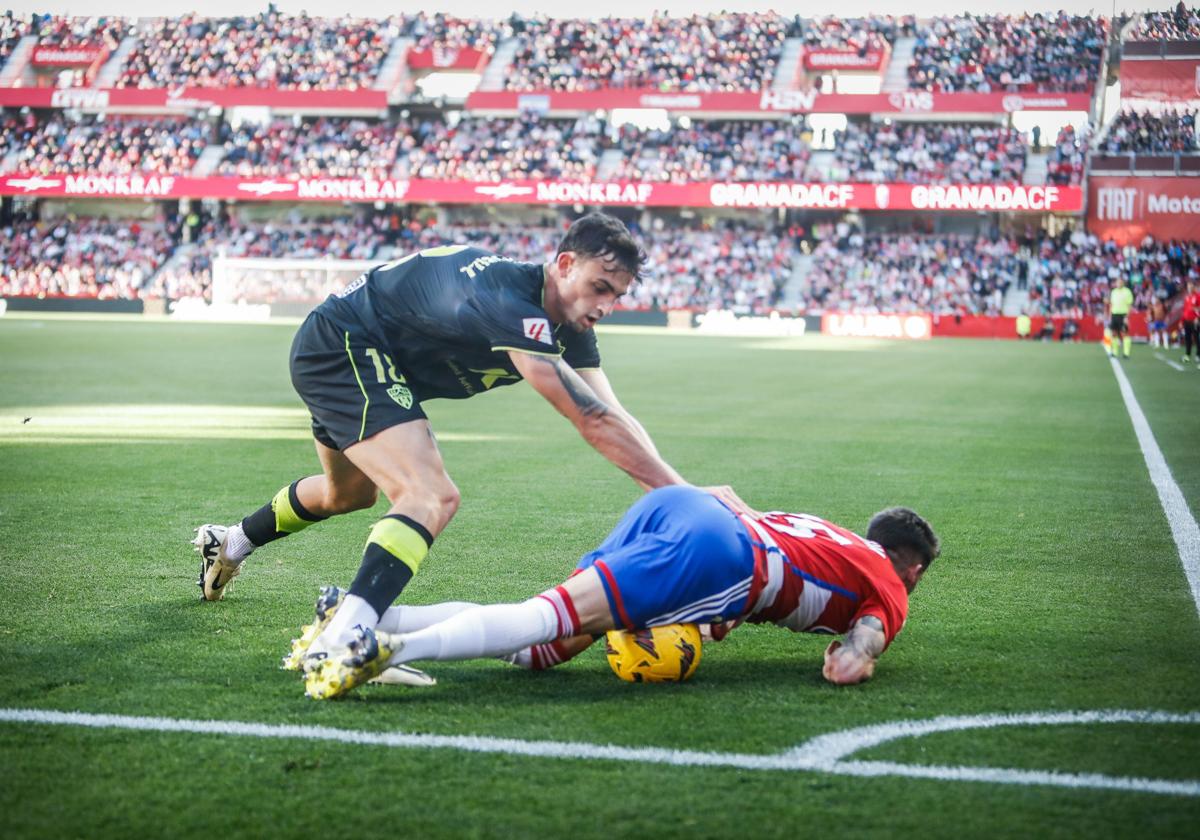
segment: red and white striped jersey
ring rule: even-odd
[[[758,519],[739,517],[750,532],[755,548],[755,571],[748,601],[749,609],[742,619],[752,623],[771,622],[797,632],[843,634],[859,619],[870,614],[881,620],[888,645],[904,625],[908,607],[908,592],[881,546],[842,527],[812,515],[771,512]]]

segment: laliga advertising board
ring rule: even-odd
[[[1102,239],[1111,239],[1121,245],[1137,244],[1148,234],[1160,240],[1180,239],[1187,241],[1200,241],[1200,178],[1174,177],[1115,177],[1093,176],[1089,182],[1087,229]]]
[[[821,330],[823,334],[836,336],[920,340],[926,340],[932,338],[932,320],[929,314],[889,314],[827,313],[822,315]]]

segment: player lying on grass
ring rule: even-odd
[[[562,584],[522,603],[480,606],[455,602],[425,607],[399,606],[386,611],[377,627],[357,626],[347,650],[303,656],[304,637],[297,641],[291,661],[306,670],[306,692],[314,698],[336,697],[393,666],[416,661],[500,657],[537,670],[563,662],[589,646],[596,636],[613,629],[633,630],[674,623],[711,624],[717,639],[739,622],[773,623],[795,632],[847,634],[826,649],[823,674],[833,684],[852,684],[871,678],[877,659],[906,622],[909,595],[940,551],[939,540],[927,522],[908,508],[892,508],[874,515],[864,537],[809,514],[737,513],[711,495],[693,487],[669,487],[650,492],[633,505],[600,546],[580,559],[576,573]],[[318,621],[308,630],[310,639],[336,608],[338,592],[329,586],[318,603]]]
[[[373,506],[381,489],[392,505],[370,531],[358,574],[335,620],[324,630],[323,647],[345,646],[355,625],[372,626],[403,590],[459,506],[459,493],[446,471],[421,403],[430,398],[465,398],[525,379],[577,428],[583,438],[645,489],[687,483],[659,454],[645,430],[619,403],[601,368],[594,328],[635,280],[645,255],[623,224],[610,216],[592,215],[577,220],[567,232],[554,259],[546,265],[520,263],[466,245],[432,248],[371,270],[310,313],[294,339],[290,361],[292,382],[309,410],[322,473],[300,479],[281,489],[268,504],[231,526],[204,525],[196,531],[204,599],[219,600],[251,551],[328,517]],[[737,502],[729,488],[711,489]]]

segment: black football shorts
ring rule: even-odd
[[[1110,331],[1113,333],[1122,332],[1122,333],[1127,331],[1126,320],[1127,316],[1124,314],[1112,314],[1110,318]]]
[[[395,367],[385,345],[364,331],[345,330],[318,312],[312,312],[299,328],[291,347],[290,368],[292,383],[311,414],[313,436],[323,445],[340,450],[393,426],[426,418],[415,390],[402,371]]]

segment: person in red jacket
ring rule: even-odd
[[[1189,279],[1185,293],[1181,323],[1184,339],[1184,349],[1183,362],[1187,363],[1190,357],[1200,367],[1200,286],[1195,279]]]

